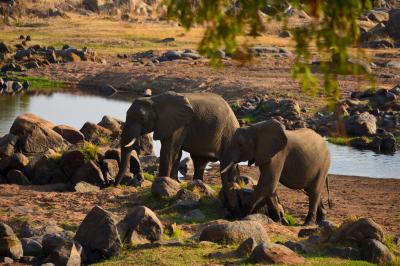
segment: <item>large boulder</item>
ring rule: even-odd
[[[249,260],[254,263],[269,264],[275,264],[296,265],[303,264],[305,261],[305,259],[290,249],[282,245],[278,244],[266,243],[262,243],[255,248],[250,256]]]
[[[239,245],[235,252],[237,256],[242,257],[246,257],[251,254],[257,245],[258,244],[255,240],[254,238],[248,238]]]
[[[100,191],[100,189],[99,187],[88,183],[83,181],[81,181],[76,184],[75,183],[74,189],[76,192],[83,193],[95,193]]]
[[[156,177],[152,183],[151,192],[155,197],[160,198],[171,198],[175,196],[180,189],[180,183],[173,179],[169,177]]]
[[[32,256],[36,257],[41,255],[42,253],[42,244],[38,241],[36,239],[30,238],[21,238],[21,242],[24,256]]]
[[[215,190],[210,187],[210,186],[206,184],[201,180],[197,179],[189,182],[187,187],[188,187],[189,190],[194,191],[203,195],[208,196],[212,196],[216,194]]]
[[[59,134],[66,140],[70,143],[73,144],[80,143],[78,142],[83,142],[85,137],[84,136],[79,130],[70,126],[64,125],[59,125],[55,127],[54,128],[53,130]]]
[[[0,258],[3,257],[10,257],[17,260],[21,258],[23,255],[23,251],[21,243],[17,236],[14,233],[10,226],[0,222]]]
[[[104,159],[101,164],[101,167],[103,175],[107,184],[111,184],[117,175],[119,170],[119,165],[117,160],[111,159]]]
[[[55,155],[50,153],[51,154],[46,154],[40,157],[40,159],[34,164],[31,176],[31,180],[33,184],[37,185],[41,185],[61,183],[68,183],[71,179],[67,176],[65,174],[59,166],[57,158],[54,158]]]
[[[193,161],[192,161],[191,157],[187,157],[180,161],[178,170],[186,180],[189,175],[193,175],[194,169]]]
[[[229,244],[236,243],[240,243],[249,238],[253,238],[257,243],[269,242],[269,238],[265,230],[258,222],[252,221],[236,221],[232,222],[229,222],[211,225],[203,229],[200,235],[200,241],[208,241],[218,243],[225,243]]]
[[[71,150],[66,152],[61,156],[59,164],[61,168],[66,175],[71,178],[74,176],[78,169],[80,169],[85,163],[85,157],[82,151],[80,150]]]
[[[330,242],[337,243],[346,243],[357,244],[367,239],[373,239],[382,242],[384,237],[384,233],[382,227],[369,218],[361,218],[359,220],[345,224],[330,237]]]
[[[83,246],[86,260],[85,263],[93,263],[104,258],[109,258],[117,253],[122,246],[122,243],[117,228],[117,223],[110,213],[98,206],[95,206],[87,215],[80,225],[74,239]]]
[[[0,138],[0,157],[7,157],[11,156],[14,152],[15,148],[15,144],[16,145],[19,137],[12,134],[8,134]]]
[[[349,135],[360,136],[367,136],[375,134],[377,129],[377,120],[375,116],[367,112],[362,112],[364,113],[354,115],[349,117],[345,122],[345,126],[346,130]]]
[[[114,134],[111,130],[90,122],[86,122],[80,130],[83,134],[84,135],[86,140],[89,141],[95,142],[99,142],[101,138],[109,138]]]
[[[387,24],[387,28],[389,33],[391,37],[395,39],[400,40],[400,28],[397,26],[400,25],[400,9],[396,8],[398,9],[391,9],[389,12],[389,18]]]
[[[21,185],[29,185],[31,184],[29,180],[22,171],[14,169],[12,169],[7,173],[7,177],[8,183],[12,184]]]
[[[14,122],[10,129],[10,133],[19,137],[18,146],[22,152],[27,153],[33,154],[46,152],[49,149],[60,148],[65,146],[66,144],[62,136],[53,130],[54,126],[51,122],[43,119],[32,114],[25,114],[17,117]]]
[[[43,248],[43,252],[46,257],[44,261],[46,263],[53,263],[54,265],[77,266],[81,266],[81,254],[82,250],[79,244],[60,235],[54,234],[48,234],[43,237],[42,244]]]
[[[134,209],[129,213],[125,217],[118,225],[119,232],[122,239],[127,242],[133,244],[141,244],[161,240],[162,235],[163,231],[163,226],[162,224],[154,212],[148,208],[144,206],[139,206]]]
[[[99,121],[98,125],[111,131],[112,131],[113,135],[116,136],[120,135],[121,131],[122,131],[123,123],[121,120],[108,116],[104,116],[100,122]]]
[[[98,186],[103,187],[105,183],[105,181],[101,168],[95,161],[91,160],[86,163],[80,168],[77,171],[71,180],[72,180],[73,184],[77,184],[77,183],[82,181]]]
[[[367,239],[361,243],[361,248],[360,253],[361,255],[361,259],[375,264],[382,265],[388,265],[394,261],[394,256],[386,246],[382,243],[374,239]]]

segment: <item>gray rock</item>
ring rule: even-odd
[[[154,179],[151,189],[152,194],[156,197],[161,198],[171,198],[175,196],[179,190],[180,188],[180,183],[173,179],[169,177],[158,177]]]
[[[189,176],[187,175],[193,174],[194,170],[193,162],[191,158],[189,157],[187,157],[180,161],[178,171],[182,174],[185,179]]]
[[[22,171],[14,169],[11,169],[7,174],[7,179],[10,184],[13,184],[22,185],[26,186],[31,184],[29,180]]]
[[[249,260],[254,263],[278,264],[294,265],[303,264],[305,261],[305,259],[290,249],[280,244],[262,243],[255,248],[251,254]]]
[[[217,193],[213,189],[202,181],[198,179],[197,180],[193,180],[188,183],[188,188],[189,190],[198,192],[206,196],[213,196]]]
[[[55,265],[76,266],[81,266],[81,254],[82,250],[81,246],[77,243],[62,236],[55,234],[48,234],[43,237],[42,244],[44,256],[47,256],[44,262],[51,263]]]
[[[82,193],[86,193],[99,192],[100,190],[100,188],[99,187],[88,183],[83,181],[79,181],[74,187],[74,190],[77,192]]]
[[[400,9],[398,8],[394,8],[389,11],[389,18],[387,23],[387,27],[389,34],[392,38],[399,39],[400,39],[400,30],[398,26],[400,22]]]
[[[78,129],[65,125],[59,125],[53,128],[53,130],[59,134],[66,140],[70,143],[73,144],[80,143],[78,142],[83,142],[85,137],[84,136]]]
[[[109,258],[117,253],[121,247],[122,243],[118,233],[116,222],[110,213],[99,207],[95,206],[87,215],[80,225],[74,239],[76,241],[82,245],[84,249],[86,261],[83,263],[93,263],[105,258]]]
[[[288,241],[284,243],[284,247],[285,246],[290,249],[297,253],[307,253],[307,247],[302,243],[300,242]]]
[[[34,164],[31,176],[31,182],[36,185],[41,185],[61,183],[67,183],[71,180],[64,173],[60,168],[58,164],[53,160],[52,153],[41,156],[39,160]]]
[[[4,258],[0,258],[0,263],[3,264],[3,263],[8,264],[13,264],[14,262],[15,261],[11,258],[7,257],[2,257]]]
[[[240,244],[240,245],[236,250],[235,252],[238,257],[242,257],[243,258],[248,256],[252,253],[255,248],[259,243],[256,242],[254,238],[248,238]]]
[[[247,239],[251,237],[255,239],[259,243],[265,242],[269,242],[268,236],[265,230],[258,222],[252,221],[236,221],[218,224],[211,225],[203,229],[200,235],[200,241],[208,241],[218,243],[228,243],[226,244],[240,243]]]
[[[300,229],[299,234],[298,232],[298,237],[300,237],[301,238],[310,236],[314,234],[318,234],[320,230],[318,227],[313,227],[315,228],[304,228]]]
[[[101,164],[101,166],[102,172],[106,182],[106,184],[111,184],[117,175],[119,170],[119,164],[117,160],[111,159],[104,159]],[[136,170],[135,173],[139,171],[137,170]]]
[[[337,257],[345,259],[358,260],[360,260],[360,250],[356,248],[350,247],[345,247],[339,246],[337,247],[332,247],[327,250],[327,252],[330,256]]]
[[[41,255],[42,253],[42,245],[38,241],[33,238],[21,238],[21,242],[24,256],[30,256],[37,257]]]
[[[71,150],[64,153],[63,154],[60,159],[59,164],[63,172],[70,178],[72,178],[78,170],[79,169],[85,164],[85,157],[82,151],[80,150]]]
[[[90,122],[86,122],[80,130],[83,134],[84,135],[86,140],[88,141],[95,142],[99,142],[100,138],[104,137],[107,138],[111,138],[113,134],[111,130]]]
[[[121,133],[123,124],[124,124],[121,120],[114,118],[110,116],[104,116],[100,122],[99,121],[98,125],[110,130],[113,134],[115,136],[117,136]]]
[[[71,181],[75,184],[79,183],[79,182],[83,181],[87,183],[101,187],[103,187],[105,183],[105,180],[102,172],[100,167],[95,161],[91,160],[89,162],[85,163],[82,167],[77,170]]]
[[[275,224],[275,223],[271,218],[264,214],[257,213],[255,214],[251,214],[243,218],[242,220],[255,221],[259,223],[265,227],[265,226],[269,226],[271,224]]]
[[[175,197],[175,200],[179,201],[180,200],[187,200],[194,201],[198,202],[200,200],[200,196],[197,194],[189,190],[185,189],[180,189],[177,193]]]
[[[0,257],[9,257],[16,260],[20,259],[23,255],[23,251],[21,243],[17,236],[14,233],[10,226],[0,222]]]
[[[25,114],[17,117],[14,122],[10,129],[10,133],[18,136],[19,140],[18,143],[19,147],[23,153],[32,154],[43,153],[47,151],[48,149],[61,148],[65,147],[65,143],[63,137],[53,130],[54,125],[50,122],[43,119],[32,114]]]
[[[377,129],[377,125],[376,124],[377,120],[375,116],[366,112],[362,112],[364,113],[354,115],[349,117],[345,122],[345,127],[348,134],[358,136],[367,136],[375,134]]]
[[[338,229],[330,238],[329,241],[335,243],[345,243],[347,242],[356,244],[360,243],[366,239],[374,239],[382,242],[384,235],[383,230],[380,225],[379,225],[369,218],[362,218],[358,220],[347,224]]]
[[[154,212],[148,208],[144,206],[139,206],[134,209],[129,213],[125,217],[118,225],[118,229],[120,233],[121,239],[129,243],[134,244],[140,244],[157,241],[161,239],[163,231],[163,226],[162,224]]]
[[[367,239],[363,241],[362,240],[360,253],[361,255],[361,259],[376,264],[381,265],[385,265],[389,264],[393,262],[395,258],[394,256],[386,246],[382,243],[381,242],[374,239]]]

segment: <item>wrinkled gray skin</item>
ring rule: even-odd
[[[154,132],[153,139],[161,141],[159,176],[168,176],[177,178],[180,158],[183,150],[189,152],[194,164],[194,179],[202,179],[206,165],[210,161],[218,161],[227,148],[232,137],[239,124],[232,110],[222,97],[209,93],[183,93],[167,92],[156,96],[135,99],[127,112],[126,120],[121,137],[121,167],[114,184],[119,184],[129,165],[129,157],[132,150],[132,141],[142,135]],[[226,162],[221,162],[221,167],[227,167]],[[234,168],[225,174],[232,175]]]
[[[309,209],[308,214],[305,220],[305,224],[313,223],[315,218],[318,222],[324,219],[325,213],[324,207],[321,198],[321,194],[327,181],[327,174],[330,163],[330,154],[327,146],[323,138],[312,130],[308,129],[300,129],[292,131],[284,130],[283,126],[278,122],[274,120],[268,120],[246,128],[241,128],[236,131],[234,136],[228,149],[226,161],[230,161],[236,163],[244,161],[254,162],[260,168],[260,178],[253,192],[246,201],[245,214],[253,213],[256,208],[260,203],[265,202],[268,206],[271,218],[277,221],[281,221],[282,217],[277,198],[276,190],[279,182],[291,189],[304,189],[309,198]]]

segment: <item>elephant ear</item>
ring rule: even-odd
[[[256,165],[262,165],[266,163],[276,154],[280,151],[283,150],[287,143],[287,137],[285,133],[284,127],[278,122],[274,120],[264,121],[253,126],[256,135],[255,152],[255,156],[254,160]]]
[[[172,135],[174,131],[185,125],[193,119],[194,113],[193,109],[190,103],[186,97],[180,94],[173,92],[167,92],[152,98],[157,116],[157,120],[153,137],[156,140],[162,140]]]

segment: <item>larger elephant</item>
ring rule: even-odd
[[[189,152],[194,162],[194,179],[202,179],[206,165],[210,161],[218,161],[229,145],[231,139],[239,124],[231,108],[223,98],[217,95],[209,93],[182,93],[168,92],[155,96],[135,99],[127,112],[125,124],[121,136],[121,167],[114,183],[119,184],[129,165],[129,157],[136,138],[154,131],[153,138],[161,141],[159,176],[168,176],[177,178],[180,157],[183,150]],[[221,167],[226,167],[226,163],[221,162]]]
[[[253,126],[238,129],[235,134],[227,151],[225,161],[230,161],[226,168],[222,170],[222,173],[231,168],[233,164],[244,161],[254,162],[260,168],[260,178],[254,190],[247,200],[245,215],[254,211],[259,204],[263,202],[267,204],[272,218],[276,220],[282,219],[277,195],[276,190],[279,182],[291,189],[304,190],[309,198],[309,207],[308,214],[305,220],[305,224],[310,224],[316,218],[317,222],[324,219],[325,213],[324,207],[321,198],[321,194],[325,185],[328,185],[327,180],[327,174],[330,164],[330,153],[324,139],[314,131],[310,129],[285,130],[281,124],[274,120],[270,120],[251,125]]]

